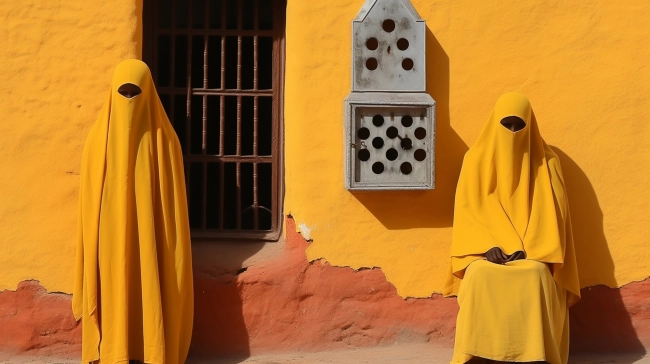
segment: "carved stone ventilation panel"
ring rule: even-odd
[[[435,101],[426,93],[425,44],[426,25],[408,0],[367,0],[353,23],[353,51],[352,92],[345,101],[346,188],[353,190],[391,190],[434,189],[435,151]]]
[[[408,0],[374,0],[366,3],[353,23],[353,91],[414,91],[424,92],[426,79],[425,58],[425,42],[426,26]]]

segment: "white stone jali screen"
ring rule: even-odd
[[[388,190],[433,189],[435,185],[435,102],[426,92],[425,45],[426,25],[408,0],[367,0],[353,23],[353,52],[352,91],[345,101],[346,188],[350,190]]]

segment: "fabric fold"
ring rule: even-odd
[[[567,197],[559,159],[554,151],[545,143],[540,134],[535,116],[528,100],[524,95],[514,92],[503,95],[498,101],[487,123],[475,143],[465,155],[456,192],[451,251],[451,271],[455,278],[462,279],[469,264],[482,258],[491,247],[499,247],[508,255],[520,250],[525,251],[527,259],[550,264],[556,282],[569,291],[568,298],[569,306],[580,300],[580,290]],[[501,120],[514,115],[526,123],[523,129],[513,132],[501,125]],[[447,295],[457,294],[457,286],[450,277],[443,293]]]
[[[115,71],[108,99],[87,138],[82,157],[76,273],[73,297],[73,311],[76,319],[82,319],[82,362],[114,363],[129,360],[139,360],[148,363],[183,363],[188,352],[193,320],[193,292],[190,238],[181,146],[156,92],[148,67],[140,60],[128,60],[119,64]],[[130,99],[118,93],[119,87],[128,83],[138,86],[142,92]]]

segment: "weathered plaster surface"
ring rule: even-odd
[[[451,344],[456,301],[431,294],[441,289],[446,274],[455,185],[464,152],[476,139],[498,95],[509,90],[520,90],[531,98],[543,136],[560,154],[568,188],[582,285],[624,286],[619,290],[601,286],[583,290],[584,298],[573,311],[572,340],[577,351],[613,347],[634,350],[650,346],[648,280],[634,284],[650,275],[650,264],[647,177],[650,173],[650,46],[650,27],[645,26],[646,0],[618,2],[555,2],[532,0],[489,2],[473,0],[412,0],[427,24],[427,90],[437,101],[437,133],[436,190],[423,192],[348,193],[343,186],[343,100],[350,90],[350,23],[363,1],[333,0],[322,2],[288,0],[285,115],[286,208],[300,220],[310,246],[297,233],[292,221],[286,226],[287,243],[259,244],[224,243],[194,246],[198,321],[195,325],[194,353],[209,354],[369,345],[398,341],[438,340]],[[102,106],[114,66],[124,59],[139,56],[141,1],[45,1],[0,2],[0,120],[0,289],[19,290],[0,292],[0,342],[17,350],[64,345],[77,346],[78,329],[70,315],[69,296],[45,294],[43,290],[71,292],[73,282],[77,193],[80,153],[88,130]],[[37,278],[44,288],[31,283],[18,283]],[[27,331],[14,331],[16,324]]]
[[[426,342],[434,340],[448,345],[452,344],[457,306],[455,299],[446,299],[436,295],[428,299],[404,299],[398,296],[394,286],[387,281],[380,269],[357,270],[333,267],[325,261],[307,262],[304,250],[310,245],[296,230],[296,223],[290,218],[286,219],[287,235],[283,253],[275,258],[237,270],[209,271],[195,271],[195,318],[192,348],[193,355],[253,354],[272,351],[317,350],[359,346],[369,346],[399,342]]]
[[[567,182],[582,286],[602,284],[615,287],[650,276],[649,223],[647,208],[650,198],[647,182],[650,171],[650,27],[646,27],[647,0],[632,0],[627,2],[514,0],[496,2],[472,0],[411,0],[420,15],[427,21],[427,91],[437,102],[436,190],[423,192],[350,193],[343,188],[343,101],[351,88],[351,23],[364,1],[334,0],[323,2],[289,0],[287,14],[287,43],[285,115],[286,209],[312,229],[309,237],[314,240],[307,252],[308,260],[323,258],[335,266],[366,267],[379,266],[402,297],[427,297],[442,290],[447,270],[455,188],[464,153],[476,139],[500,94],[517,89],[530,97],[544,139],[559,152]]]
[[[581,289],[582,300],[571,309],[570,315],[571,351],[577,352],[647,352],[650,348],[650,287],[650,278],[640,282],[634,282],[617,289],[613,289],[602,285]]]
[[[74,268],[79,172],[83,143],[107,96],[113,69],[122,60],[138,56],[141,35],[137,32],[141,0],[91,1],[55,0],[0,1],[0,128],[0,289],[15,289],[19,282],[29,279],[38,279],[47,290],[71,292]]]
[[[20,283],[15,291],[8,290],[0,291],[0,352],[9,352],[22,353],[26,352],[57,356],[80,355],[81,351],[81,325],[76,322],[71,311],[71,295],[56,293],[48,293],[44,287],[40,285],[38,281],[25,281]]]
[[[204,272],[195,270],[195,321],[192,349],[194,355],[254,354],[273,351],[322,350],[353,346],[371,346],[401,342],[436,342],[443,345],[453,345],[456,318],[458,306],[455,298],[444,298],[436,294],[424,299],[404,299],[399,296],[394,286],[387,282],[381,269],[354,269],[334,267],[322,260],[307,263],[304,253],[310,244],[297,232],[294,220],[289,217],[286,221],[287,233],[284,252],[272,259],[237,270]],[[650,345],[650,279],[629,284],[619,289],[600,286],[582,289],[583,300],[571,309],[571,350],[576,352],[644,352]]]
[[[350,23],[363,1],[335,0],[324,2],[288,1],[287,15],[286,96],[285,105],[286,207],[306,225],[314,242],[308,251],[308,260],[323,258],[333,265],[357,268],[379,266],[402,297],[427,297],[441,288],[444,281],[451,228],[454,190],[463,154],[476,138],[499,94],[516,89],[530,95],[544,137],[560,154],[568,184],[582,284],[618,286],[650,276],[648,241],[650,225],[644,206],[650,201],[645,178],[650,172],[650,68],[650,28],[643,25],[648,2],[632,0],[622,5],[615,2],[551,2],[538,0],[506,1],[495,5],[484,1],[414,0],[413,4],[427,23],[427,91],[437,100],[437,190],[424,192],[349,193],[343,189],[342,102],[350,90]],[[141,45],[141,0],[120,0],[115,2],[29,1],[0,3],[2,51],[0,55],[0,118],[0,192],[0,288],[14,288],[22,280],[37,279],[49,290],[70,292],[73,272],[77,193],[80,153],[87,132],[104,100],[113,67],[123,59],[138,56]]]
[[[253,261],[234,256],[228,257],[244,265],[235,264],[220,269],[195,264],[195,316],[191,356],[249,355],[269,352],[308,351],[383,345],[407,342],[431,342],[450,347],[453,343],[456,317],[458,306],[455,298],[443,298],[437,294],[425,299],[403,299],[398,295],[394,286],[387,282],[381,269],[363,269],[358,271],[348,268],[333,267],[325,261],[307,262],[304,254],[309,244],[297,232],[293,219],[287,219],[287,240],[281,251],[265,260]],[[650,347],[650,280],[628,284],[620,289],[601,286],[582,289],[583,300],[571,309],[571,349],[572,353],[589,352],[631,352],[642,353]],[[26,352],[42,346],[52,354],[79,353],[80,331],[71,315],[69,295],[49,294],[35,282],[23,282],[16,291],[0,292],[0,351]]]

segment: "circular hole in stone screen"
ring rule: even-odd
[[[398,152],[396,149],[392,148],[391,148],[387,150],[386,154],[386,158],[391,161],[392,161],[396,160],[398,156]]]
[[[425,138],[427,134],[426,129],[422,127],[419,127],[415,130],[414,135],[418,140],[421,140]]]
[[[378,65],[377,59],[373,58],[369,58],[366,62],[366,68],[370,70],[374,70],[377,69]]]
[[[386,134],[389,139],[393,139],[398,136],[398,130],[396,127],[392,126],[386,130]]]
[[[400,38],[397,42],[397,46],[399,50],[403,51],[409,48],[409,44],[408,40],[404,38]]]
[[[378,47],[378,41],[376,38],[372,37],[373,38],[369,38],[366,42],[366,46],[369,50],[373,51],[377,49]]]
[[[364,162],[370,159],[370,152],[366,149],[362,149],[358,152],[358,156],[359,160],[364,161]]]
[[[412,171],[412,166],[409,162],[405,162],[400,165],[400,170],[403,174],[407,175],[411,173]]]
[[[401,124],[405,127],[410,127],[413,123],[413,118],[409,115],[404,115],[401,119]]]
[[[403,138],[400,143],[401,147],[405,150],[410,150],[412,147],[412,140],[409,138]]]
[[[414,153],[414,158],[418,161],[423,161],[426,157],[426,151],[422,149],[417,149]]]
[[[403,69],[408,71],[413,69],[414,65],[413,60],[409,58],[405,58],[402,62],[402,65]]]
[[[370,137],[370,132],[368,128],[363,127],[359,129],[357,134],[360,140],[365,140]]]
[[[379,127],[383,125],[384,123],[384,117],[381,115],[375,115],[372,120],[374,126]]]
[[[373,147],[377,148],[375,149],[380,149],[384,146],[384,142],[382,138],[380,137],[375,137],[372,142]]]
[[[384,169],[384,167],[383,163],[379,162],[375,162],[372,166],[372,170],[375,174],[379,174],[383,173]]]
[[[388,32],[392,32],[395,28],[395,22],[391,19],[387,19],[383,21],[382,26],[384,31]]]

